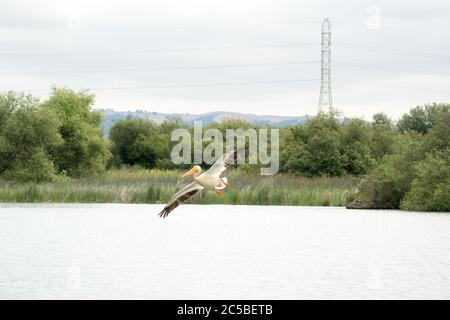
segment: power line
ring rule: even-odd
[[[431,52],[415,51],[404,49],[396,49],[384,50],[377,46],[360,46],[349,43],[342,43],[338,42],[333,44],[339,47],[354,50],[359,50],[375,52],[380,53],[395,54],[412,56],[412,55],[430,58],[436,58],[436,54]],[[449,57],[444,55],[440,56],[438,55],[438,57],[444,60]]]
[[[353,62],[338,61],[334,61],[335,64],[364,69],[369,69],[384,70],[400,72],[408,73],[425,74],[429,74],[445,76],[449,76],[450,74],[439,73],[437,72],[425,70],[411,69],[407,68],[405,69],[382,65],[375,65]]]
[[[269,23],[265,22],[255,23],[251,22],[243,23],[224,24],[214,23],[206,23],[202,24],[198,23],[180,24],[175,23],[165,24],[116,24],[105,29],[103,24],[98,26],[86,24],[82,24],[78,27],[70,28],[63,25],[55,25],[54,27],[42,28],[10,28],[0,27],[0,33],[22,32],[31,33],[46,33],[53,32],[64,33],[62,32],[71,33],[102,33],[133,32],[141,30],[145,31],[153,29],[176,29],[180,28],[184,29],[227,28],[258,27],[264,26],[262,27],[272,26],[272,27],[316,24],[322,22],[318,20],[311,19],[307,20],[296,20],[292,22],[279,22]]]
[[[448,90],[444,90],[428,89],[421,87],[414,87],[385,84],[365,84],[360,82],[354,81],[350,81],[347,83],[353,83],[359,86],[361,86],[373,88],[384,88],[388,89],[397,90],[412,91],[417,92],[417,91],[434,93],[445,94],[449,94]],[[339,86],[343,86],[345,85],[341,85]]]
[[[50,32],[75,34],[79,33],[83,34],[88,33],[122,33],[135,32],[140,30],[145,31],[155,29],[181,29],[185,30],[194,29],[234,28],[257,27],[277,27],[305,25],[312,25],[321,23],[321,19],[305,19],[303,20],[256,23],[205,23],[203,24],[199,23],[179,24],[175,23],[167,24],[115,24],[106,28],[104,25],[81,24],[78,28],[69,28],[64,25],[55,25],[54,27],[42,28],[30,28],[0,27],[0,33],[9,33],[13,32],[38,34],[39,33],[47,34]],[[333,23],[345,27],[357,28],[369,31],[375,33],[385,32],[392,33],[408,33],[418,35],[418,31],[411,28],[393,26],[388,23],[383,23],[382,27],[376,31],[368,29],[366,25],[366,19],[362,18],[357,20],[337,20],[333,19]],[[446,36],[446,34],[431,33],[428,31],[423,35],[441,37]],[[418,20],[413,23],[417,25]]]
[[[290,80],[281,80],[263,81],[241,82],[233,82],[211,83],[183,84],[165,85],[134,86],[120,87],[103,87],[91,88],[88,90],[95,90],[99,91],[104,90],[128,90],[151,89],[178,88],[203,87],[228,86],[234,86],[255,85],[278,84],[292,83],[309,82],[315,82],[320,80],[318,79],[292,79]],[[51,92],[51,90],[45,89],[31,89],[29,90],[18,90],[16,91],[29,92]],[[8,91],[7,89],[3,91]]]
[[[202,70],[219,69],[226,69],[253,68],[277,66],[286,66],[310,64],[320,63],[320,60],[308,60],[304,61],[271,62],[256,63],[238,64],[199,65],[185,66],[146,67],[132,68],[100,69],[79,69],[39,70],[5,71],[0,74],[7,75],[36,74],[71,74],[118,73],[123,72],[128,73],[154,71]],[[364,69],[390,70],[391,71],[411,73],[440,75],[447,76],[447,74],[426,70],[422,70],[406,68],[400,68],[382,65],[376,65],[338,60],[334,60],[334,64]]]
[[[106,90],[129,90],[152,89],[181,88],[207,87],[224,86],[236,86],[257,85],[280,84],[310,82],[318,82],[321,80],[317,78],[318,79],[299,79],[281,80],[265,81],[243,82],[206,83],[188,84],[162,85],[137,86],[117,87],[96,87],[90,88],[87,90],[99,91]],[[444,94],[448,94],[448,91],[442,90],[419,88],[421,87],[413,87],[392,85],[374,84],[364,84],[358,81],[350,81],[346,83],[352,83],[368,87],[375,87],[391,89],[399,89],[409,91],[417,91],[430,92]],[[15,90],[17,91],[33,93],[34,92],[39,93],[49,93],[52,91],[48,89],[30,89],[28,90]],[[345,84],[335,83],[341,87]],[[9,90],[1,90],[5,92]]]
[[[413,34],[416,36],[423,36],[427,38],[430,36],[439,37],[443,37],[448,36],[448,34],[442,33],[434,33],[429,31],[420,33],[417,29],[415,30],[411,28],[397,28],[392,26],[387,23],[383,23],[381,27],[377,29],[372,30],[367,28],[367,22],[363,19],[357,22],[353,21],[352,22],[348,21],[337,21],[333,20],[333,23],[339,24],[343,26],[348,27],[354,28],[356,27],[370,32],[374,34],[377,34],[385,32],[390,34],[394,33],[407,34]],[[417,25],[418,20],[414,20],[414,25],[418,26]],[[445,31],[437,26],[436,25],[436,29],[441,29],[439,30]],[[421,31],[423,30],[418,30]]]
[[[3,74],[7,74],[11,75],[18,74],[51,74],[60,73],[67,74],[90,73],[104,73],[127,72],[135,72],[158,71],[187,70],[199,70],[206,69],[204,70],[215,69],[224,69],[261,67],[272,66],[281,66],[298,65],[319,63],[319,60],[312,60],[308,61],[300,61],[264,63],[242,64],[207,65],[181,66],[169,67],[171,66],[163,67],[151,67],[147,68],[143,67],[139,68],[107,69],[79,70],[42,70],[26,71],[0,72]]]
[[[141,50],[120,50],[98,51],[61,52],[43,52],[39,53],[9,52],[0,52],[0,57],[14,57],[18,56],[22,57],[35,56],[57,56],[102,55],[112,55],[135,54],[164,53],[176,52],[203,51],[211,51],[233,49],[253,49],[276,48],[296,47],[313,46],[318,46],[318,43],[281,43],[279,44],[268,44],[249,46],[243,46],[239,44],[213,47],[198,47],[176,48],[143,49]]]
[[[32,53],[26,52],[0,52],[0,58],[3,57],[44,57],[97,56],[128,55],[135,55],[157,53],[203,52],[220,50],[249,49],[260,49],[271,48],[275,49],[290,48],[310,46],[318,46],[318,43],[279,43],[275,44],[267,44],[248,46],[243,46],[238,44],[234,45],[227,45],[211,47],[198,47],[176,48],[143,49],[133,50],[120,50],[98,51],[59,52],[36,52]],[[402,49],[396,48],[388,50],[384,50],[378,46],[362,46],[359,44],[336,42],[332,42],[336,47],[351,50],[366,51],[391,55],[399,55],[418,56],[433,59],[441,59],[444,61],[448,61],[448,56],[444,55],[440,55],[433,52],[419,51],[412,51],[408,49]]]

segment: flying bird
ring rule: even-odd
[[[226,177],[221,177],[221,174],[231,165],[235,163],[239,155],[245,152],[246,146],[245,146],[221,155],[209,169],[203,173],[202,172],[201,166],[197,165],[181,176],[184,177],[192,175],[194,181],[187,185],[182,189],[173,195],[162,211],[158,215],[163,218],[168,216],[171,211],[172,211],[182,203],[187,200],[193,197],[204,189],[204,188],[211,189],[218,195],[223,195],[225,187],[230,186]]]

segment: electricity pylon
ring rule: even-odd
[[[321,113],[330,112],[328,113],[333,114],[332,94],[331,89],[331,25],[329,19],[325,18],[322,24],[321,31],[321,82],[319,103],[318,112]]]

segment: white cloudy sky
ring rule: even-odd
[[[89,88],[97,95],[96,106],[125,110],[143,109],[151,111],[199,113],[222,110],[264,114],[298,115],[313,114],[317,111],[320,71],[320,25],[323,17],[329,17],[332,24],[332,88],[335,107],[347,115],[368,118],[375,112],[382,111],[395,118],[415,105],[431,102],[450,102],[450,4],[448,0],[408,1],[375,1],[353,0],[338,1],[260,0],[235,0],[83,1],[10,1],[0,0],[0,90],[22,90],[45,98],[50,85],[65,86],[76,89]]]

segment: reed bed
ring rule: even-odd
[[[19,183],[0,180],[0,202],[32,202],[73,203],[164,203],[169,200],[172,195],[191,180],[180,178],[181,172],[173,171],[134,169],[126,170],[111,170],[100,176],[62,180],[49,183]],[[273,176],[262,176],[238,170],[232,170],[226,173],[231,186],[227,188],[223,196],[218,196],[213,192],[209,190],[189,201],[190,203],[205,204],[277,205],[310,206],[344,206],[348,194],[352,187],[352,177],[329,177],[309,178],[280,174]]]

